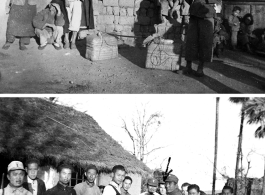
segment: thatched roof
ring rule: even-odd
[[[0,156],[9,159],[25,160],[30,157],[35,157],[40,159],[44,165],[57,165],[63,161],[66,161],[78,167],[85,168],[86,165],[92,163],[98,166],[101,171],[109,172],[114,165],[121,164],[125,166],[128,172],[144,174],[151,171],[148,167],[128,152],[105,132],[92,117],[84,113],[77,111],[72,108],[55,104],[47,100],[35,98],[0,98]]]

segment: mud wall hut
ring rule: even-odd
[[[121,164],[125,166],[129,175],[133,177],[134,181],[130,191],[132,195],[139,195],[141,188],[141,177],[150,173],[150,169],[145,164],[138,160],[128,152],[109,135],[104,131],[92,117],[84,113],[77,111],[72,108],[58,105],[44,99],[32,98],[0,98],[0,119],[1,123],[0,130],[0,157],[1,161],[0,174],[5,173],[9,162],[13,160],[19,160],[24,162],[29,158],[38,158],[41,163],[41,170],[39,173],[39,177],[44,180],[48,188],[53,187],[58,181],[58,175],[56,169],[58,165],[64,162],[72,164],[75,168],[75,173],[73,173],[70,185],[72,186],[84,180],[84,168],[91,163],[96,165],[100,169],[100,174],[97,180],[97,185],[107,185],[110,180],[110,174],[111,170],[114,165]]]

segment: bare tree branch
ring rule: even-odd
[[[122,128],[126,131],[133,143],[133,155],[135,156],[136,151],[135,146],[135,141],[134,137],[130,132],[127,127],[126,123],[124,119],[121,120],[123,120],[123,124]]]

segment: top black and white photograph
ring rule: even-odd
[[[0,94],[134,94],[252,94],[263,94],[265,90],[265,0],[0,0]]]

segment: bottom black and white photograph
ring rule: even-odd
[[[0,195],[141,195],[265,195],[265,141],[265,97],[193,96],[171,95],[60,95],[53,97],[0,97]]]

